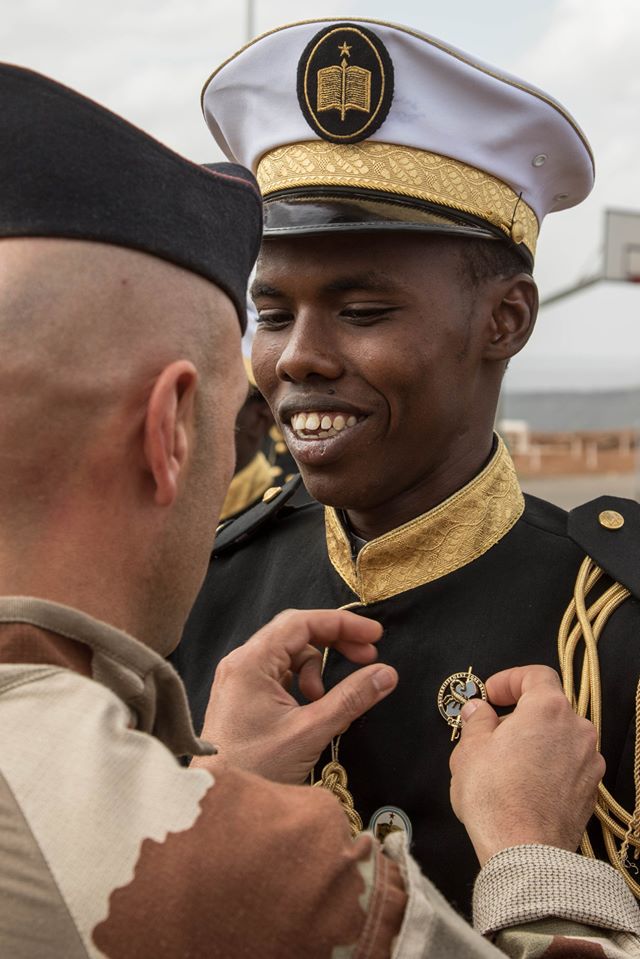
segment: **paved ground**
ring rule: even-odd
[[[521,484],[524,491],[540,497],[568,509],[605,494],[640,500],[640,476],[630,473],[624,474],[606,474],[571,476],[553,476],[537,478],[521,477]]]

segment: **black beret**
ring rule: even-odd
[[[243,330],[246,325],[246,292],[249,275],[258,253],[262,226],[261,199],[254,177],[242,166],[224,162],[205,168],[188,161],[110,111],[49,78],[17,66],[0,63],[0,183],[0,237],[56,237],[97,241],[144,251],[203,276],[221,288],[235,303]]]

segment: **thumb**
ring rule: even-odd
[[[467,741],[476,736],[486,736],[492,733],[497,727],[499,723],[499,718],[496,712],[487,702],[478,699],[469,701],[463,708],[461,713],[462,719],[462,728],[461,741]]]
[[[319,750],[323,749],[330,740],[345,730],[349,725],[395,689],[398,681],[398,674],[391,666],[375,664],[355,671],[331,689],[321,698],[315,702],[303,707],[301,711],[308,729],[308,737]]]
[[[460,740],[451,754],[449,764],[451,772],[455,779],[456,772],[465,755],[477,744],[477,740],[485,738],[492,734],[499,724],[499,718],[492,707],[487,703],[479,699],[467,701],[461,712],[462,722],[462,728]]]

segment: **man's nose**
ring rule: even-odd
[[[322,316],[320,311],[311,309],[299,312],[292,325],[285,345],[276,365],[276,371],[280,380],[290,382],[303,382],[312,377],[333,380],[339,378],[343,371],[343,364],[333,326],[333,322]]]

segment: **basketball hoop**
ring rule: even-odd
[[[615,210],[607,210],[606,214],[604,280],[620,280],[633,283],[640,283],[640,212]]]

